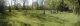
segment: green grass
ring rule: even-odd
[[[7,15],[7,20],[9,24],[12,24],[18,26],[21,26],[22,22],[24,24],[25,23],[26,24],[30,24],[32,26],[74,26],[74,23],[76,23],[78,18],[76,17],[78,16],[73,13],[62,12],[64,13],[51,14],[47,9],[46,11],[46,15],[45,13],[44,15],[42,10],[28,10],[26,11],[12,11],[11,14],[10,12],[8,17]],[[16,25],[16,24],[17,24],[18,25]],[[22,24],[22,26],[23,26],[23,25]]]

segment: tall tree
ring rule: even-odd
[[[65,6],[64,0],[62,0],[59,6],[59,9],[58,10],[62,12],[67,9],[64,8],[66,7]]]
[[[4,5],[5,7],[4,3],[5,4],[4,0],[0,0],[0,26],[4,26],[8,25],[4,22],[5,20],[5,12],[6,14],[5,9]]]
[[[26,0],[23,0],[23,8],[25,11],[25,6]]]
[[[13,0],[14,2],[14,6],[17,11],[18,9],[18,0]]]
[[[11,2],[9,5],[9,12],[11,12],[12,6],[12,1],[14,0],[10,0]],[[10,4],[11,4],[11,5],[10,6]]]
[[[45,0],[42,0],[42,9],[44,10],[43,14],[45,14],[45,10],[46,10],[43,5],[44,1]]]
[[[4,1],[5,0],[0,0],[0,13],[4,13],[5,10],[4,5],[5,7],[4,3],[5,5]]]

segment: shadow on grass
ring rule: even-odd
[[[31,13],[31,18],[35,18],[41,21],[45,21],[54,22],[62,24],[66,23],[64,22],[69,22],[69,21],[65,19],[61,19],[60,17],[57,17],[46,14],[37,14],[33,13],[32,15]]]

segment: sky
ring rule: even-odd
[[[8,6],[11,5],[9,6],[14,5],[14,0],[7,0],[5,1],[7,6]],[[26,0],[25,6],[26,5],[32,5],[33,2],[37,2],[37,0]],[[23,1],[21,0],[17,0],[17,3],[21,5],[22,6],[23,5]],[[38,4],[40,5],[41,4],[43,0],[38,0]]]
[[[39,7],[40,6],[44,4],[43,1],[45,0],[38,0]]]

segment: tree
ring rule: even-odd
[[[45,8],[51,11],[51,13],[57,13],[57,10],[59,5],[61,1],[62,0],[45,0],[45,2],[44,6],[48,8]]]
[[[14,2],[14,7],[17,11],[18,9],[18,0],[13,0]]]
[[[4,0],[0,0],[0,13],[4,13],[5,10],[4,5],[5,7],[4,2],[5,4]]]
[[[77,0],[77,4],[78,4],[76,8],[76,12],[79,16],[80,14],[80,0]]]
[[[23,0],[23,8],[25,11],[25,6],[26,0]]]
[[[5,4],[4,0],[0,0],[0,26],[3,26],[8,25],[4,22],[5,20],[5,13],[6,15],[5,8]]]
[[[44,5],[44,0],[37,0],[38,5],[37,3],[37,9],[41,8],[40,9],[44,11],[43,14],[45,14],[45,11],[46,9]],[[39,7],[40,8],[38,8],[38,7]]]
[[[62,0],[59,6],[59,9],[58,10],[62,12],[64,11],[66,11],[64,12],[69,11],[69,7],[68,9],[67,4],[64,3],[64,0]]]
[[[11,0],[11,3],[9,4],[9,12],[11,12],[11,9],[12,9],[12,0]],[[10,5],[11,4],[11,5]]]

